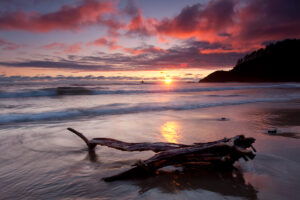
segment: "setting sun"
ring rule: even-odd
[[[165,78],[164,82],[167,84],[171,84],[173,80],[170,78]]]

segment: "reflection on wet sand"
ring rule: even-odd
[[[264,109],[259,112],[256,113],[257,116],[259,116],[259,123],[261,123],[260,128],[263,129],[263,133],[272,136],[279,136],[293,138],[300,139],[300,134],[297,130],[296,132],[292,130],[285,130],[288,126],[288,128],[291,127],[300,126],[300,109],[296,108],[277,108],[275,109]]]
[[[177,143],[179,138],[180,138],[179,132],[179,128],[180,128],[178,123],[174,121],[168,121],[162,125],[161,128],[161,134],[167,142],[173,143]]]
[[[279,132],[275,134],[273,134],[265,133],[271,136],[278,136],[287,137],[291,138],[300,139],[300,133],[292,132]]]
[[[269,111],[270,116],[269,118],[269,122],[271,125],[278,126],[299,126],[300,124],[300,109],[296,109],[295,108],[291,109],[274,109]]]
[[[242,173],[237,170],[222,171],[220,172],[214,170],[204,169],[198,169],[189,167],[181,171],[166,172],[162,172],[158,175],[154,177],[150,177],[146,179],[136,180],[135,184],[140,187],[140,193],[144,193],[152,189],[156,188],[160,190],[164,193],[175,193],[182,190],[194,190],[201,189],[210,191],[215,192],[221,195],[241,197],[249,199],[257,199],[257,195],[258,191],[249,183],[246,183]]]

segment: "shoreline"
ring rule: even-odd
[[[206,198],[249,198],[256,199],[284,198],[288,196],[292,199],[299,195],[298,187],[300,161],[299,154],[300,139],[288,137],[268,135],[263,132],[269,129],[275,127],[280,131],[300,133],[300,125],[298,121],[300,100],[270,103],[260,103],[206,108],[194,110],[168,111],[141,113],[134,113],[123,115],[102,116],[74,121],[63,121],[59,123],[48,122],[30,123],[7,129],[0,129],[0,149],[3,153],[1,157],[0,171],[4,176],[0,177],[0,185],[6,192],[1,194],[8,199],[21,199],[27,196],[38,198],[53,196],[49,199],[64,198],[119,198],[121,193],[124,199],[162,198],[167,199],[182,198],[199,199],[199,195]],[[94,163],[89,160],[84,144],[77,138],[67,132],[66,127],[72,127],[85,133],[88,138],[99,137],[108,137],[131,142],[145,142],[172,141],[187,144],[195,142],[206,142],[240,134],[256,138],[255,148],[257,149],[257,155],[255,159],[246,163],[241,160],[236,164],[238,172],[223,173],[199,170],[192,168],[184,170],[178,169],[173,172],[162,170],[161,175],[144,179],[131,180],[109,183],[101,181],[102,177],[115,174],[128,168],[139,159],[146,159],[154,154],[150,152],[122,152],[104,147],[97,147],[96,152],[98,156]],[[227,120],[220,120],[223,116]],[[37,183],[40,187],[34,187]]]

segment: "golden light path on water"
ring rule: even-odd
[[[177,143],[180,136],[179,131],[180,127],[178,123],[174,121],[169,121],[165,123],[161,126],[161,134],[167,141],[168,142],[173,143]]]

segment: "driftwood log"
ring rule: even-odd
[[[224,168],[225,167],[233,167],[234,162],[242,158],[246,161],[255,157],[256,149],[251,145],[255,142],[255,138],[247,137],[240,135],[230,138],[225,138],[217,141],[205,143],[195,143],[191,145],[159,142],[153,143],[129,143],[109,138],[94,138],[89,140],[81,133],[71,128],[67,129],[80,137],[87,145],[90,153],[95,155],[95,146],[100,145],[105,146],[124,151],[152,151],[156,153],[154,156],[146,160],[137,162],[131,169],[116,175],[109,177],[103,179],[106,181],[111,181],[154,174],[159,169],[167,166],[174,165],[196,164],[200,166],[207,165]]]

